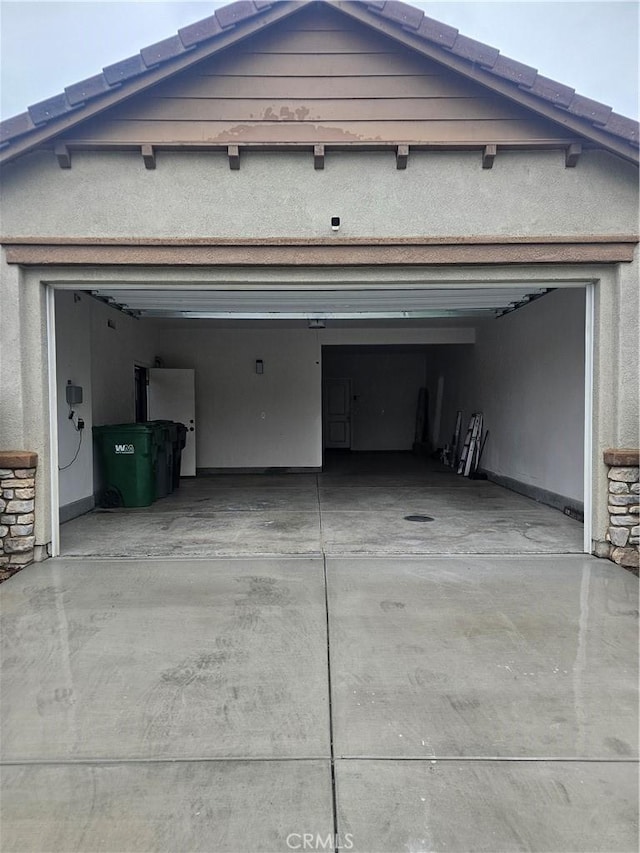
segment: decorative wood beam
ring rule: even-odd
[[[482,169],[491,169],[493,165],[497,152],[497,146],[494,144],[487,144],[484,148],[482,160]]]
[[[0,235],[0,246],[36,245],[41,246],[95,246],[99,245],[116,246],[276,246],[315,246],[336,245],[336,238],[329,241],[324,237],[263,237],[259,238],[239,237],[158,237],[140,236],[118,237],[80,237]],[[603,244],[622,243],[636,245],[640,243],[640,233],[556,235],[548,234],[531,236],[515,235],[462,235],[426,236],[358,237],[340,238],[339,243],[344,246],[362,246],[377,245],[396,246],[505,245],[548,245]]]
[[[156,167],[156,160],[155,151],[153,145],[147,144],[143,144],[141,147],[141,151],[144,163],[145,168],[149,170],[154,170]]]
[[[228,145],[235,144],[231,139],[217,142],[206,142],[201,140],[187,141],[151,141],[140,139],[124,142],[85,139],[73,137],[67,138],[65,143],[70,150],[103,151],[139,151],[142,144],[152,144],[155,150],[178,152],[226,152]],[[495,140],[501,150],[531,151],[546,150],[564,150],[570,145],[580,141],[574,136],[532,140]],[[398,142],[377,140],[378,141],[346,141],[324,142],[325,151],[340,152],[379,151],[397,150]],[[473,140],[458,140],[446,142],[439,141],[412,142],[410,146],[412,151],[436,151],[483,150],[486,144]],[[256,150],[274,152],[291,151],[310,151],[314,146],[311,142],[291,141],[243,141],[240,145],[244,151]],[[583,150],[601,147],[582,141]]]
[[[63,169],[71,169],[71,157],[69,149],[65,143],[57,143],[54,147],[54,153],[57,159],[59,167]]]
[[[315,144],[314,147],[314,170],[323,170],[325,163],[325,148],[324,144]]]
[[[575,167],[582,152],[582,145],[579,143],[574,143],[569,145],[565,152],[565,165],[567,168],[571,168]]]
[[[401,144],[397,146],[396,153],[396,168],[399,170],[404,170],[407,168],[409,152],[409,145],[405,144]]]
[[[229,166],[231,170],[240,170],[240,154],[238,145],[229,145],[227,148],[228,159],[229,161]]]
[[[192,241],[157,243],[147,240],[132,244],[124,241],[109,243],[93,242],[55,245],[37,237],[32,244],[4,241],[7,263],[29,266],[67,265],[72,266],[204,266],[208,265],[267,266],[283,266],[442,265],[563,264],[632,262],[637,238],[593,237],[575,237],[569,241],[539,238],[539,242],[519,240],[484,238],[485,242],[448,242],[445,237],[439,242],[420,241],[406,242],[401,239],[382,241],[376,238],[364,238],[358,241],[298,241],[292,240]]]

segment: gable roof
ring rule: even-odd
[[[326,4],[510,99],[557,123],[600,146],[637,163],[639,131],[638,122],[613,112],[611,107],[576,93],[574,89],[540,75],[535,69],[502,55],[497,49],[460,34],[457,29],[429,18],[423,11],[397,0],[280,0],[274,3],[262,0],[239,0],[216,10],[213,15],[179,30],[178,34],[142,49],[140,53],[104,68],[101,73],[67,87],[64,92],[29,107],[27,111],[0,123],[0,160],[8,161],[55,137],[59,133],[241,40],[315,2]]]

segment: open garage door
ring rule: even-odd
[[[543,296],[551,287],[515,284],[498,287],[399,288],[366,290],[349,288],[308,290],[275,289],[241,290],[170,289],[101,289],[93,292],[96,296],[139,317],[156,318],[247,320],[308,320],[312,321],[341,320],[414,320],[465,317],[479,318],[500,316]]]

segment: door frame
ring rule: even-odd
[[[322,374],[322,393],[321,397],[322,417],[322,438],[323,466],[324,468],[324,455],[326,449],[346,449],[351,450],[353,442],[353,419],[352,414],[353,392],[353,380],[348,377],[325,377]],[[328,414],[325,410],[326,396],[326,382],[329,380],[340,380],[348,383],[348,390],[349,412],[348,416],[349,424],[349,448],[327,448],[325,442],[325,434],[327,426]]]
[[[584,366],[584,437],[583,512],[583,551],[587,554],[592,554],[593,528],[593,434],[594,396],[595,314],[596,282],[592,281],[586,284],[585,289]]]
[[[58,413],[56,338],[55,287],[51,285],[45,285],[47,333],[47,363],[49,406],[49,440],[50,444],[49,453],[50,501],[51,545],[51,557],[60,556],[60,531],[59,470]]]
[[[148,420],[149,404],[149,392],[148,388],[149,384],[149,366],[138,361],[134,361],[134,401],[136,422],[144,422]],[[144,400],[144,408],[145,418],[140,421],[138,419],[138,371],[144,371],[145,384],[144,393],[142,397]]]
[[[184,377],[188,374],[190,379],[188,392],[189,402],[193,404],[192,413],[194,417],[183,420],[186,428],[186,443],[181,454],[181,477],[195,477],[197,473],[197,433],[195,368],[182,368],[150,367],[148,371],[147,399],[148,403],[147,414],[150,420],[162,419],[171,419],[171,406],[168,407],[169,411],[165,405],[157,406],[157,402],[154,398],[154,385],[157,392],[158,383],[153,381],[158,379],[158,374],[164,374],[169,381],[179,373]],[[180,381],[178,390],[185,391],[185,383]],[[190,473],[186,473],[186,468],[190,468]],[[182,404],[179,409],[184,412]]]

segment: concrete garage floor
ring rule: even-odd
[[[469,480],[444,467],[408,453],[368,454],[337,454],[329,455],[323,474],[231,474],[182,479],[180,489],[148,508],[133,510],[96,510],[61,526],[62,552],[64,556],[151,556],[182,557],[347,554],[458,554],[579,553],[583,550],[582,525],[560,512],[487,481]],[[407,514],[432,516],[433,522],[420,523],[404,520]]]
[[[638,836],[638,579],[614,564],[579,555],[347,557],[98,560],[61,558],[30,566],[0,587],[2,610],[2,851],[88,852],[93,851],[260,851],[329,850],[392,853],[403,851],[636,851]]]

